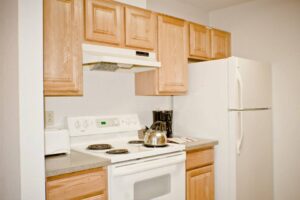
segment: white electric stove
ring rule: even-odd
[[[104,158],[110,159],[112,164],[108,168],[109,182],[108,180],[109,190],[109,200],[170,200],[185,200],[185,158],[184,145],[169,143],[164,147],[149,148],[143,145],[142,141],[138,139],[138,131],[141,127],[137,114],[132,115],[106,116],[95,116],[73,117],[68,118],[68,126],[70,134],[71,149],[76,151]]]

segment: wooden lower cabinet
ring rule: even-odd
[[[186,200],[214,200],[214,163],[213,165],[214,160],[213,155],[214,151],[211,147],[211,149],[200,150],[189,152],[187,153],[186,168],[187,168],[186,175]]]
[[[214,198],[214,168],[213,164],[208,166],[199,168],[193,170],[187,171],[186,177],[187,191],[187,200],[213,200]]]
[[[75,200],[79,199],[90,200],[107,200],[107,175],[106,168],[97,168],[99,169],[94,169],[56,176],[47,178],[46,186],[47,200]]]

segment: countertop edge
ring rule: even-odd
[[[208,142],[204,144],[186,144],[186,152],[190,152],[191,151],[204,149],[208,148],[212,148],[219,143],[217,142],[219,141],[211,141],[209,142]]]
[[[108,162],[104,162],[93,164],[78,166],[69,168],[53,170],[46,172],[46,178],[50,177],[57,176],[65,174],[69,174],[71,173],[83,171],[97,168],[106,167],[109,165],[110,165],[110,161],[106,161]]]

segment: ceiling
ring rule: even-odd
[[[176,0],[184,3],[188,3],[198,7],[202,10],[209,11],[223,8],[247,2],[251,1],[253,0]]]

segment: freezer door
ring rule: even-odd
[[[261,108],[267,108],[271,107],[271,93],[272,89],[271,74],[271,66],[267,64],[261,63],[255,61],[234,57],[230,57],[229,60],[228,70],[229,90],[229,109],[238,109]]]
[[[229,130],[230,144],[230,188],[231,200],[273,200],[273,175],[272,133],[272,114],[271,110],[259,111],[229,112],[229,124],[230,132]]]

